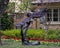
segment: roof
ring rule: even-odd
[[[42,2],[43,3],[49,3],[60,2],[60,0],[34,0],[36,1],[32,1],[32,4],[37,4]]]

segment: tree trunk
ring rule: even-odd
[[[0,45],[2,45],[1,38],[1,30],[0,33]],[[1,29],[1,13],[0,15],[0,31]]]
[[[1,31],[0,34],[0,45],[2,45],[1,36]]]

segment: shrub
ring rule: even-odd
[[[11,37],[21,37],[20,34],[20,30],[16,29],[18,30],[15,29],[13,30],[8,30],[4,31],[4,35]]]
[[[2,28],[1,26],[2,30],[11,29],[12,29],[13,22],[12,18],[9,17],[7,13],[3,13],[3,17],[1,19]]]
[[[28,30],[27,37],[30,38],[30,37],[35,38],[44,38],[44,37],[46,33],[44,30],[36,29],[38,30],[33,29],[29,29],[31,30]]]
[[[26,36],[28,38],[35,38],[48,39],[60,39],[60,31],[58,30],[59,31],[55,30],[49,30],[47,35],[45,31],[46,30],[36,29],[38,30],[34,29],[29,29]],[[2,33],[5,35],[11,37],[16,37],[21,38],[21,33],[19,29],[15,29],[13,30],[7,30]]]

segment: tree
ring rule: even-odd
[[[13,24],[14,20],[13,21],[13,16],[9,16],[8,13],[11,13],[9,14],[14,13],[15,3],[13,2],[14,3],[9,3],[5,12],[6,13],[1,14],[4,16],[1,18],[2,30],[11,29],[13,28]],[[8,28],[8,26],[9,26],[9,27]]]
[[[32,3],[31,5],[32,0],[19,0],[22,2],[18,7],[20,8],[20,12],[24,12],[30,10],[32,10],[33,6]]]
[[[13,3],[9,3],[6,10],[7,13],[14,13],[15,11],[15,2],[11,2]]]
[[[2,14],[5,13],[6,8],[8,4],[9,0],[0,0],[0,30],[2,29],[1,26],[2,28],[1,20],[3,16]],[[0,32],[0,45],[2,45],[1,39],[1,30]]]

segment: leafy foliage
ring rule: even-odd
[[[4,31],[4,33],[3,34],[10,37],[21,37],[20,34],[20,30],[14,30],[16,29],[12,30],[8,30]]]
[[[9,3],[7,7],[6,12],[10,13],[14,13],[15,11],[15,3],[13,2],[11,3]]]
[[[9,18],[8,14],[6,13],[4,13],[2,19],[1,17],[1,21],[2,27],[1,25],[2,30],[11,29],[11,25],[12,23],[10,19]]]
[[[22,12],[29,10],[30,10],[34,7],[33,6],[31,3],[32,0],[24,0],[20,1],[22,2],[19,6],[21,12],[24,11]]]
[[[33,29],[29,29],[27,33],[27,36],[25,37],[30,38],[35,38],[48,39],[54,39],[52,40],[57,39],[59,40],[60,38],[60,31],[59,29],[59,33],[58,30],[49,30],[48,34],[47,36],[45,30],[37,29],[38,30]],[[20,37],[21,38],[20,30],[18,28],[17,30],[15,29],[13,30],[7,30],[3,32],[4,35],[12,37]],[[58,33],[58,35],[56,34]],[[52,31],[53,31],[53,32],[52,33]]]

